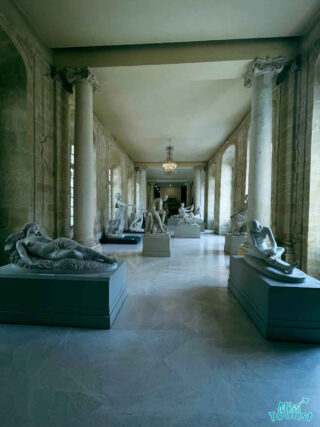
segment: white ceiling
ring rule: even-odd
[[[152,167],[147,169],[147,179],[150,180],[159,181],[159,184],[163,179],[167,180],[167,182],[171,182],[173,183],[177,180],[193,180],[194,176],[194,172],[193,168],[178,167],[177,171],[172,175],[165,175],[162,169],[160,168],[154,168]]]
[[[170,137],[174,146],[174,160],[179,161],[206,161],[218,147],[228,136],[250,107],[251,90],[244,88],[242,78],[249,65],[248,61],[220,62],[212,63],[180,64],[149,66],[98,68],[92,69],[101,85],[101,90],[94,95],[94,111],[123,148],[137,162],[157,162],[165,160],[165,148]]]
[[[301,35],[320,9],[319,0],[131,0],[15,0],[48,47],[71,47],[172,42],[213,40],[279,37]]]

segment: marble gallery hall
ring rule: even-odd
[[[0,427],[262,427],[280,423],[320,427],[320,0],[90,0],[0,0]]]

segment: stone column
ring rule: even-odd
[[[194,172],[194,202],[195,208],[201,208],[201,178],[202,168],[200,167],[195,167]]]
[[[186,192],[186,205],[189,206],[191,205],[191,184],[189,181],[186,186],[187,187]]]
[[[143,206],[146,211],[147,203],[147,183],[146,172],[146,168],[140,168],[140,205],[144,205]]]
[[[96,213],[96,194],[94,160],[93,133],[93,92],[97,87],[97,82],[89,68],[84,68],[66,69],[66,77],[69,82],[75,85],[75,132],[74,139],[75,153],[74,176],[74,229],[73,238],[80,243],[92,247],[97,247],[97,243],[94,236],[94,225]]]
[[[154,198],[154,184],[153,182],[149,182],[148,187],[148,205],[149,209],[151,208]]]
[[[273,77],[275,73],[280,73],[284,66],[284,58],[280,57],[272,59],[268,58],[264,59],[256,59],[248,73],[245,77],[245,87],[252,87],[252,95],[251,118],[249,141],[250,141],[249,152],[249,175],[248,198],[248,220],[257,219],[263,226],[270,226],[271,218],[271,193],[272,171],[272,103]]]

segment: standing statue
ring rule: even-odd
[[[146,233],[154,233],[158,232],[163,233],[167,232],[167,229],[165,223],[166,211],[164,210],[163,203],[167,201],[169,195],[164,195],[163,199],[159,198],[154,199],[150,210],[147,214],[146,219]]]
[[[86,273],[97,272],[106,270],[106,266],[109,265],[108,269],[116,267],[117,260],[113,257],[109,256],[82,245],[68,238],[58,238],[54,240],[40,232],[39,226],[35,223],[27,223],[20,232],[9,236],[6,241],[5,246],[5,250],[9,252],[11,263],[17,266],[40,271],[49,270],[55,273]]]
[[[231,234],[234,235],[245,235],[247,232],[247,227],[248,205],[248,195],[246,195],[244,204],[241,210],[231,216]]]
[[[130,225],[129,230],[132,232],[144,232],[144,230],[142,227],[143,223],[144,211],[144,207],[142,203],[139,207],[138,209],[136,206],[136,213],[134,218]]]
[[[253,220],[248,223],[249,244],[249,248],[248,252],[245,256],[245,260],[254,267],[267,274],[280,280],[284,280],[300,282],[304,280],[306,276],[302,271],[296,269],[297,263],[289,264],[280,259],[284,252],[284,248],[278,247],[270,227],[262,226],[257,220]]]
[[[125,214],[125,210],[128,205],[122,201],[120,192],[119,194],[118,192],[115,196],[116,201],[115,206],[117,210],[115,214],[115,219],[111,221],[111,222],[108,228],[107,235],[116,236],[122,236],[123,234],[124,227],[125,223],[124,218]]]

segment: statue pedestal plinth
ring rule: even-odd
[[[0,266],[0,322],[7,323],[52,325],[85,327],[90,328],[109,329],[114,321],[127,295],[126,278],[126,261],[120,260],[117,267],[113,271],[100,273],[84,274],[57,274],[35,273],[30,270],[18,269],[12,265]]]
[[[167,225],[170,226],[176,226],[180,220],[180,217],[176,216],[172,216],[168,218],[168,220]]]
[[[245,261],[243,257],[239,256],[230,256],[230,273],[228,285],[229,289],[247,313],[250,318],[264,337],[271,340],[306,342],[320,342],[320,282],[308,275],[303,283],[288,283],[272,279],[258,272]]]
[[[171,226],[169,228],[170,231],[174,232],[174,236],[177,238],[200,238],[200,226],[198,225],[184,224],[181,225]]]
[[[170,237],[169,233],[146,233],[143,237],[143,251],[141,255],[151,257],[170,257],[171,255]]]
[[[243,244],[246,240],[246,235],[232,235],[229,233],[225,235],[225,242],[224,251],[229,254],[232,255],[237,255],[241,244]]]

